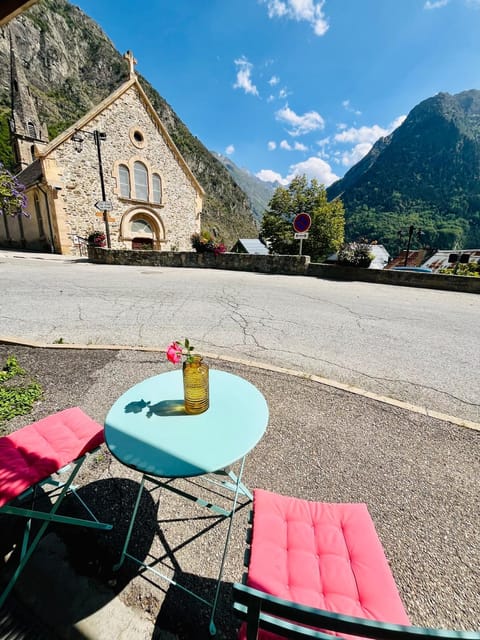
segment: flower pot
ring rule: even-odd
[[[185,410],[187,414],[200,414],[207,410],[209,406],[209,369],[208,365],[204,363],[201,356],[196,355],[192,357],[190,362],[187,361],[183,363],[183,375],[184,397]]]

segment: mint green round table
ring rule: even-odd
[[[252,494],[241,481],[245,457],[263,436],[268,423],[268,407],[264,397],[255,386],[239,376],[213,369],[209,373],[210,406],[206,412],[198,415],[186,414],[183,403],[183,384],[182,371],[179,369],[144,380],[126,391],[112,406],[105,420],[105,441],[110,451],[121,463],[142,473],[142,478],[121,556],[116,568],[120,567],[126,556],[212,607],[210,622],[210,634],[215,635],[214,617],[233,520],[239,493],[252,500]],[[192,500],[230,519],[214,600],[210,602],[175,582],[127,552],[145,480],[149,481]],[[209,475],[227,477],[220,485],[233,492],[232,508],[227,510],[176,488],[170,479]],[[241,465],[237,476],[230,467],[237,462]]]

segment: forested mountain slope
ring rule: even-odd
[[[385,243],[392,252],[405,244],[398,239],[398,232],[412,224],[423,231],[422,244],[440,248],[467,247],[480,247],[480,90],[470,90],[454,95],[440,93],[422,102],[413,109],[400,127],[387,137],[380,139],[363,159],[348,171],[344,177],[329,187],[327,191],[329,199],[341,196],[346,210],[346,233],[349,240],[362,236]]]

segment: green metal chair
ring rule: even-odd
[[[36,548],[50,522],[108,530],[112,525],[100,522],[76,492],[73,482],[87,456],[99,448],[104,440],[103,428],[77,407],[54,414],[20,429],[0,439],[0,514],[17,516],[26,520],[21,544],[11,555],[9,560],[17,564],[0,595],[0,607],[4,604],[23,569]],[[89,515],[88,519],[65,516],[57,513],[68,492],[74,494]],[[33,531],[36,520],[41,523],[37,532]]]
[[[266,639],[271,640],[276,637],[302,640],[306,638],[329,640],[335,635],[386,640],[423,640],[427,639],[450,640],[480,640],[480,632],[468,631],[457,631],[391,624],[338,614],[293,603],[262,592],[236,582],[233,586],[235,614],[246,623],[239,637],[248,640]],[[265,631],[269,635],[263,635]]]

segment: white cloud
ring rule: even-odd
[[[280,81],[280,80],[276,75],[272,76],[268,82],[271,86],[273,86],[277,85]]]
[[[446,6],[449,2],[451,0],[426,0],[425,4],[424,5],[424,9],[430,10],[433,9],[437,9]]]
[[[321,183],[328,186],[340,178],[332,172],[330,165],[319,157],[311,157],[302,162],[294,164],[289,167],[290,172],[285,178],[277,172],[267,169],[263,169],[255,175],[256,177],[265,182],[277,182],[284,186],[288,185],[295,176],[301,175],[305,175],[310,179],[315,178]]]
[[[235,152],[235,148],[233,144],[226,146],[225,153],[228,155],[230,155],[234,153]]]
[[[286,105],[285,107],[276,112],[275,116],[277,120],[284,122],[289,126],[294,128],[288,130],[289,135],[294,136],[303,135],[319,129],[323,129],[325,125],[324,120],[321,115],[314,111],[308,112],[302,115],[298,115]]]
[[[273,151],[271,150],[275,150],[277,145],[276,144],[274,141],[269,141],[267,147],[268,145],[268,150]]]
[[[342,101],[342,105],[346,111],[347,111],[356,115],[361,115],[361,111],[352,107],[349,99]]]
[[[279,145],[280,148],[284,150],[292,150],[292,148],[288,142],[289,141],[283,140],[282,140]]]
[[[294,145],[294,149],[297,151],[307,151],[308,149],[309,148],[305,145],[299,142],[295,142]]]
[[[286,88],[282,88],[279,92],[278,94],[278,98],[283,99],[284,99],[290,94],[287,90]]]
[[[305,174],[309,178],[316,178],[321,183],[328,186],[340,178],[335,174],[334,174],[329,164],[319,157],[311,157],[304,161],[290,166],[291,173],[288,175],[286,179],[288,183],[296,176]]]
[[[324,13],[323,8],[325,0],[261,0],[259,1],[267,5],[269,18],[276,17],[308,22],[313,28],[315,35],[322,36],[327,32],[329,25]]]
[[[334,136],[335,141],[340,142],[349,143],[368,142],[373,143],[379,138],[388,134],[388,131],[378,125],[374,125],[370,127],[364,126],[359,128],[351,127]]]
[[[391,123],[390,128],[390,132],[394,130],[400,126],[405,120],[407,116],[405,115],[400,115]]]
[[[364,126],[357,128],[351,127],[342,131],[334,136],[335,141],[346,143],[363,143],[367,142],[372,144],[381,137],[388,135],[404,121],[406,116],[403,115],[398,117],[390,124],[388,128],[384,128],[376,124],[370,127]]]
[[[286,179],[282,178],[281,174],[268,169],[263,169],[255,174],[257,178],[263,181],[268,182],[278,182],[283,185],[289,184]]]
[[[345,166],[351,166],[355,164],[369,152],[372,147],[371,143],[364,142],[356,145],[349,151],[343,153],[341,159],[341,163]]]
[[[251,74],[253,66],[243,55],[241,58],[235,60],[234,62],[238,69],[237,72],[236,81],[233,87],[243,89],[246,94],[250,94],[258,96],[258,91],[256,86],[252,82],[251,78]]]
[[[351,166],[357,162],[369,152],[375,142],[380,138],[386,136],[403,123],[406,117],[405,115],[401,115],[394,120],[386,129],[376,124],[370,127],[364,126],[357,128],[352,127],[344,130],[334,136],[334,141],[340,143],[349,143],[354,145],[351,149],[340,154],[338,152],[334,155],[342,155],[339,161],[345,166]]]

